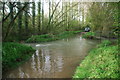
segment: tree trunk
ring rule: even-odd
[[[27,2],[25,2],[25,5],[27,5],[25,9],[25,26],[26,36],[28,32],[28,12],[29,6]]]
[[[22,35],[22,10],[18,16],[18,31],[19,41],[20,41],[22,37],[21,33]],[[18,12],[21,8],[21,3],[20,2],[16,3],[18,4],[18,9],[19,7]]]
[[[35,33],[35,2],[32,2],[32,21],[33,29],[33,33]]]
[[[38,2],[38,35],[40,33],[41,21],[41,2]]]
[[[43,34],[44,32],[43,33],[44,25],[44,0],[42,3],[42,25],[41,28]]]

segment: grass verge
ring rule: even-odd
[[[82,37],[85,38],[90,39],[94,39],[95,37],[95,33],[93,32],[87,32],[83,34]]]
[[[73,78],[119,78],[120,76],[119,77],[120,73],[120,68],[119,66],[120,62],[118,62],[119,56],[118,50],[118,46],[114,45],[109,45],[112,43],[109,41],[103,41],[102,43],[98,45],[98,48],[94,49],[91,51],[90,52],[86,58],[85,56],[85,58],[80,65],[81,66],[78,66],[74,75]]]
[[[55,35],[51,34],[37,35],[34,35],[30,37],[30,38],[25,41],[28,43],[32,43],[36,42],[34,43],[39,42],[46,42],[53,41],[57,40],[71,37],[83,31],[66,31],[64,32],[63,32],[59,34]]]
[[[33,48],[22,44],[10,42],[7,42],[3,43],[2,47],[3,45],[2,50],[2,67],[3,73],[8,70],[12,68],[16,68],[18,66],[23,63],[30,58],[35,51]]]

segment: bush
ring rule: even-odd
[[[3,71],[5,71],[11,68],[14,68],[21,64],[25,61],[29,59],[31,57],[35,50],[33,48],[22,44],[10,42],[5,42],[7,43],[3,43],[2,54],[2,65]]]

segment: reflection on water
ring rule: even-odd
[[[5,77],[10,78],[71,78],[74,73],[74,72],[76,68],[84,57],[86,56],[88,52],[91,48],[95,47],[96,43],[97,43],[96,41],[92,41],[83,39],[81,37],[77,37],[75,38],[69,39],[65,39],[57,41],[50,42],[39,44],[28,44],[26,45],[30,45],[36,49],[36,51],[33,55],[30,60],[26,62],[22,65],[16,69],[10,71],[6,73],[7,74],[3,76]]]

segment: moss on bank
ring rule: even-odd
[[[78,66],[74,75],[73,78],[119,78],[120,76],[119,77],[120,73],[120,68],[119,66],[120,62],[118,62],[119,56],[118,50],[118,46],[114,45],[109,45],[112,43],[109,41],[102,41],[104,42],[99,45],[97,46],[99,47],[91,51],[90,52],[86,58],[84,59],[80,65],[81,66]]]
[[[30,37],[30,38],[26,40],[27,43],[40,42],[46,42],[53,41],[57,40],[71,37],[83,31],[64,31],[66,32],[62,32],[59,34],[55,34],[57,35],[50,34],[38,35],[34,35]]]
[[[5,42],[4,44],[3,42],[2,49],[2,69],[4,74],[4,71],[8,70],[12,68],[14,68],[18,66],[30,58],[35,51],[33,48],[22,44],[10,42]]]

